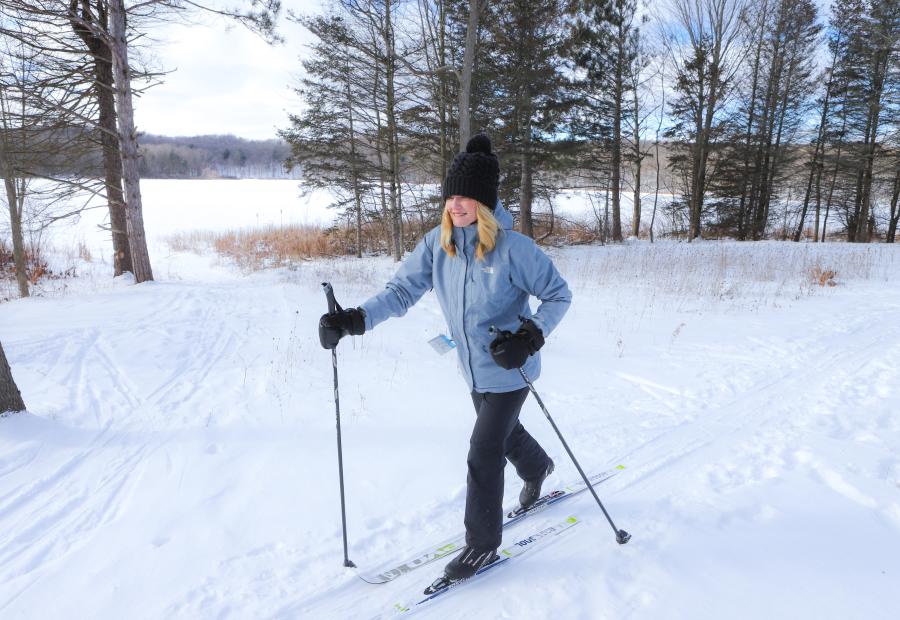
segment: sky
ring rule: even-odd
[[[306,30],[286,19],[288,11],[304,14],[323,13],[334,0],[283,0],[278,30],[286,42],[272,46],[244,28],[221,18],[196,17],[193,24],[167,24],[152,31],[152,42],[147,42],[141,52],[154,68],[169,72],[158,85],[148,89],[135,101],[136,122],[140,131],[157,135],[184,136],[215,134],[231,134],[250,139],[274,139],[278,129],[287,127],[289,111],[299,111],[301,103],[292,90],[302,70],[300,58],[313,38]],[[828,18],[827,0],[818,0],[822,21]],[[657,8],[666,4],[666,0],[652,0]]]
[[[167,71],[161,83],[148,89],[135,100],[136,123],[140,132],[176,136],[215,134],[231,134],[250,139],[276,138],[276,130],[287,126],[288,111],[297,109],[300,102],[291,89],[301,71],[299,58],[312,37],[301,27],[286,20],[287,10],[303,13],[321,12],[328,0],[283,0],[282,14],[279,19],[279,31],[286,41],[283,45],[270,45],[243,27],[218,18],[205,17],[190,24],[169,24],[152,31],[153,42],[147,43],[141,53],[155,68]]]

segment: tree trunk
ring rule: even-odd
[[[27,274],[27,266],[24,249],[24,242],[22,226],[22,208],[24,204],[24,196],[20,196],[16,186],[16,179],[11,168],[5,159],[4,154],[0,151],[0,161],[4,175],[4,182],[8,201],[16,278],[20,297],[24,298],[29,296],[29,284]]]
[[[623,59],[624,55],[622,30],[620,25],[618,41],[618,52],[616,60],[613,89],[613,109],[612,128],[613,134],[611,160],[612,184],[612,238],[614,242],[622,242],[621,215],[621,166],[622,140],[621,135],[623,96]]]
[[[94,90],[98,104],[98,118],[111,231],[113,245],[114,275],[118,276],[125,272],[134,272],[127,234],[127,221],[126,208],[122,188],[122,161],[119,146],[115,105],[115,89],[113,59],[110,47],[98,32],[89,28],[89,23],[102,33],[109,33],[109,21],[106,0],[96,0],[96,12],[92,14],[90,2],[82,2],[80,14],[76,15],[77,9],[73,3],[70,23],[74,31],[85,44],[93,59],[94,81]]]
[[[533,174],[530,156],[530,122],[526,122],[527,129],[521,157],[521,169],[520,210],[520,231],[529,237],[534,238],[534,233],[532,215],[533,191]]]
[[[660,157],[660,133],[664,118],[665,102],[665,79],[661,75],[661,84],[662,100],[660,106],[660,117],[655,136],[655,153],[656,165],[655,186],[654,199],[649,232],[650,242],[654,243],[654,227],[659,195],[661,166]]]
[[[815,213],[814,236],[814,242],[819,242],[820,219],[821,215],[821,196],[822,190],[821,186],[822,174],[824,166],[821,161],[817,166],[817,171],[815,181]]]
[[[23,180],[20,191],[18,184],[18,176],[15,167],[9,157],[10,148],[9,141],[13,130],[7,125],[5,115],[0,120],[0,165],[0,173],[3,177],[10,219],[10,230],[12,238],[15,273],[20,297],[29,297],[29,290],[22,224],[26,188]],[[0,91],[0,102],[6,107],[6,98],[4,93]]]
[[[440,135],[439,142],[440,161],[439,184],[446,177],[450,156],[448,152],[450,132],[449,111],[450,104],[449,99],[448,83],[445,75],[440,75],[439,102]],[[438,67],[447,66],[446,23],[444,0],[439,2],[439,21],[440,25],[438,47]]]
[[[700,226],[708,151],[707,150],[709,131],[710,130],[717,98],[715,92],[716,82],[711,75],[705,99],[703,95],[703,82],[699,87],[697,103],[697,137],[693,155],[691,195],[689,209],[689,226],[688,241],[691,242],[701,234]]]
[[[707,161],[707,152],[705,144],[706,140],[706,131],[703,129],[697,148],[697,154],[695,159],[696,171],[694,175],[694,187],[692,193],[689,230],[689,242],[701,236],[700,224],[704,194],[703,190]]]
[[[391,0],[385,0],[385,13],[383,31],[383,35],[386,57],[386,111],[387,119],[389,171],[388,176],[391,211],[391,225],[393,257],[395,261],[400,261],[403,253],[400,205],[399,201],[398,164],[399,157],[398,150],[394,80],[395,70],[395,53],[391,11]]]
[[[118,276],[125,272],[133,272],[133,265],[127,232],[126,208],[122,188],[122,161],[116,131],[116,118],[113,74],[111,53],[108,46],[102,45],[99,49],[103,56],[95,56],[96,86],[98,93],[98,106],[106,187],[114,255],[114,275]]]
[[[463,152],[471,134],[470,107],[471,85],[479,18],[480,0],[469,0],[469,11],[462,71],[460,75],[459,108],[459,151]]]
[[[126,201],[126,223],[134,276],[137,283],[154,280],[152,272],[144,228],[138,162],[139,155],[133,107],[124,0],[109,0],[110,17],[111,51],[113,59],[114,79],[116,86],[116,100],[118,111],[119,140],[121,152],[123,177]]]
[[[745,134],[745,141],[743,171],[741,185],[741,195],[738,212],[738,240],[746,240],[750,223],[750,219],[746,213],[751,210],[747,208],[747,198],[748,180],[750,176],[750,157],[752,142],[752,135],[755,119],[757,92],[759,85],[759,73],[765,28],[760,19],[759,30],[759,38],[755,45],[756,51],[752,73],[753,77],[749,102],[748,119]],[[764,0],[760,15],[765,16],[768,5],[768,1]]]
[[[842,126],[839,135],[840,136],[837,149],[835,165],[829,187],[829,191],[823,221],[821,235],[821,241],[825,243],[827,231],[827,223],[833,198],[833,195],[840,166],[843,143],[843,136],[846,129],[847,120],[846,111],[842,116]]]
[[[750,197],[750,209],[753,214],[752,231],[752,240],[758,240],[762,238],[768,224],[767,184],[769,178],[770,164],[772,156],[772,137],[774,133],[777,116],[778,84],[780,83],[783,57],[780,44],[780,32],[778,30],[773,55],[773,61],[768,76],[768,81],[760,126],[763,132],[759,138],[754,176]]]
[[[11,412],[17,412],[25,410],[25,404],[12,376],[11,370],[0,342],[0,414]]]
[[[605,195],[604,214],[601,235],[601,241],[604,245],[608,241],[610,228],[609,217],[610,206],[611,178],[611,174],[607,173],[605,181]]]
[[[701,219],[705,193],[705,185],[709,153],[710,140],[715,111],[722,93],[719,92],[722,86],[721,77],[723,58],[722,39],[717,37],[714,45],[710,67],[708,94],[702,131],[698,137],[698,169],[696,175],[696,185],[691,214],[691,220],[689,241],[701,236]],[[714,25],[714,29],[722,26],[723,15],[717,14],[718,23]]]
[[[834,70],[837,60],[838,45],[835,46],[829,71],[829,76],[824,99],[810,173],[801,211],[799,223],[793,239],[796,243],[800,241],[812,191],[813,184],[815,181],[817,196],[815,230],[814,240],[818,242],[819,212],[819,203],[821,175],[822,166],[819,160],[820,154],[824,148],[824,144],[828,119],[829,106],[834,76]],[[838,40],[839,45],[841,35],[839,31]]]
[[[698,215],[697,219],[699,225],[699,188],[700,164],[702,157],[703,123],[703,119],[702,112],[698,111],[696,129],[696,139],[695,143],[692,147],[692,159],[691,182],[688,218],[689,216],[688,233],[688,242],[692,242],[698,226],[695,227],[695,211]],[[703,101],[702,92],[697,101],[698,105],[698,109],[702,109]]]
[[[893,183],[893,189],[890,207],[889,225],[886,238],[886,242],[891,243],[895,242],[896,233],[898,225],[898,221],[900,221],[900,204],[897,203],[900,198],[900,167],[899,165]]]
[[[868,123],[869,128],[864,146],[864,153],[859,215],[855,241],[860,242],[870,242],[870,231],[869,220],[874,163],[880,118],[881,104],[888,58],[886,53],[877,53],[873,69],[873,88],[869,98],[868,113]]]
[[[799,221],[796,229],[793,235],[793,242],[798,242],[802,239],[805,221],[812,195],[813,186],[819,169],[819,150],[823,140],[823,128],[826,121],[827,98],[826,94],[826,102],[820,122],[820,126],[814,150],[813,158],[810,167],[810,171],[800,212]]]
[[[387,195],[385,191],[385,176],[384,149],[382,143],[382,138],[384,131],[382,120],[381,106],[378,99],[380,78],[380,64],[375,62],[374,77],[372,81],[373,91],[372,89],[373,108],[375,112],[374,145],[376,156],[378,162],[379,190],[382,218],[382,229],[384,236],[386,249],[392,248],[392,236],[390,225],[392,218],[392,213],[389,209]]]
[[[636,82],[633,89],[634,117],[634,150],[635,154],[634,177],[634,189],[632,223],[632,236],[638,238],[640,233],[641,213],[641,185],[642,179],[641,168],[644,157],[641,151],[640,128],[640,115],[638,89]]]
[[[351,180],[353,188],[355,211],[356,258],[362,258],[362,201],[356,147],[356,135],[354,125],[354,100],[352,95],[350,58],[349,49],[345,49],[346,66],[346,84],[347,108],[349,131],[349,142],[351,161]]]
[[[796,65],[796,55],[791,60],[780,103],[776,109],[777,122],[778,126],[771,149],[771,163],[766,170],[766,175],[765,191],[763,195],[764,215],[763,221],[767,224],[769,217],[772,189],[775,183],[775,179],[779,164],[779,156],[781,152],[781,142],[788,99]],[[783,228],[784,241],[787,235],[786,228]],[[785,204],[785,213],[786,213],[789,200]],[[761,232],[765,234],[765,227]]]

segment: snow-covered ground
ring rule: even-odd
[[[624,472],[597,489],[614,520],[634,537],[621,547],[588,493],[528,520],[508,533],[511,538],[574,514],[583,522],[539,552],[470,584],[421,612],[423,618],[695,619],[700,618],[895,618],[900,605],[900,320],[899,257],[894,247],[827,244],[641,243],[550,251],[574,291],[574,305],[544,349],[545,370],[536,387],[585,469],[593,471],[624,463]],[[0,337],[29,411],[0,419],[0,618],[371,618],[416,594],[442,570],[439,562],[384,586],[369,586],[343,567],[330,355],[317,345],[316,322],[326,305],[318,283],[331,280],[341,304],[357,304],[379,289],[396,267],[389,259],[313,261],[287,269],[244,275],[214,257],[174,253],[154,242],[151,252],[157,281],[136,286],[108,278],[108,263],[78,264],[83,277],[35,298],[0,304]],[[426,342],[445,329],[437,302],[430,293],[408,314],[338,348],[350,556],[362,568],[405,555],[462,529],[467,441],[474,413],[451,354],[439,357]],[[558,463],[550,484],[576,481],[578,475],[532,398],[521,419]],[[815,270],[836,270],[835,287],[813,285]],[[507,499],[517,495],[519,483],[510,469],[506,483]]]

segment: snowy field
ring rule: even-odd
[[[544,349],[544,373],[536,387],[584,467],[593,472],[623,463],[626,470],[597,489],[616,523],[634,536],[622,547],[587,493],[508,530],[508,542],[573,514],[582,522],[545,547],[438,600],[415,617],[442,619],[504,618],[545,619],[897,618],[900,601],[900,259],[894,247],[835,244],[637,243],[549,250],[574,291],[574,305]],[[207,215],[150,206],[146,215],[156,281],[138,286],[111,279],[97,249],[92,263],[77,263],[82,277],[44,291],[43,296],[0,304],[0,337],[29,411],[0,420],[0,618],[252,618],[369,619],[411,599],[442,571],[440,561],[384,586],[368,585],[343,566],[330,354],[319,348],[315,325],[326,304],[318,283],[331,280],[340,303],[354,306],[376,291],[396,268],[389,259],[307,261],[296,267],[246,275],[215,257],[174,253],[158,240],[167,231],[211,227]],[[403,556],[460,531],[465,492],[465,455],[474,412],[452,355],[436,355],[426,341],[446,330],[436,299],[430,293],[406,316],[340,345],[339,359],[350,556],[362,568]],[[536,404],[529,398],[521,418],[558,464],[548,486],[576,481],[578,475]],[[220,211],[215,226],[255,226],[254,215]],[[59,253],[80,238],[71,230],[53,239]],[[519,484],[510,468],[506,482],[507,501],[518,495]],[[816,273],[835,270],[834,287],[814,284]],[[266,219],[289,219],[269,206]]]

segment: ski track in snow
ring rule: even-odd
[[[611,300],[576,278],[574,310],[547,342],[544,376],[535,384],[580,461],[590,471],[624,463],[626,471],[597,489],[616,523],[635,537],[620,547],[588,493],[511,528],[505,541],[572,513],[583,521],[575,530],[519,564],[472,583],[416,615],[423,618],[890,618],[900,605],[894,586],[900,571],[900,422],[896,409],[900,368],[900,293],[893,284],[853,283],[775,308],[699,312],[646,306],[636,318],[621,290]],[[0,616],[7,618],[69,617],[228,618],[370,618],[414,597],[441,571],[441,561],[384,586],[367,585],[341,566],[330,361],[318,346],[314,322],[323,309],[320,266],[303,271],[172,280],[57,299],[35,299],[0,305],[0,336],[31,413],[0,420]],[[351,557],[373,563],[399,557],[460,530],[464,491],[464,453],[472,413],[450,357],[436,358],[423,343],[444,327],[431,295],[404,318],[339,348]],[[549,485],[572,481],[577,474],[531,398],[522,419],[558,463]],[[378,285],[352,280],[334,281],[340,302],[349,304]],[[507,498],[518,492],[516,476],[507,474]],[[393,270],[386,261],[372,278]]]

